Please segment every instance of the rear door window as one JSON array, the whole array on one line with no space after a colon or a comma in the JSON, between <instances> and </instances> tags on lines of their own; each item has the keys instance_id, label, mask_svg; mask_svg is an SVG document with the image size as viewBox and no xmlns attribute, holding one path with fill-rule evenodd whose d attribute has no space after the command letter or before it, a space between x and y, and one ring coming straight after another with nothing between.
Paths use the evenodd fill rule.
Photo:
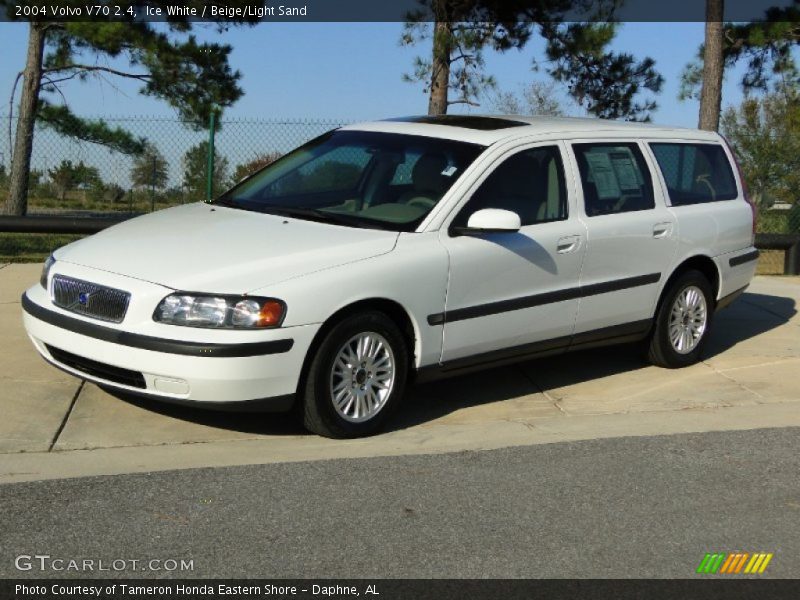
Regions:
<instances>
[{"instance_id":1,"label":"rear door window","mask_svg":"<svg viewBox=\"0 0 800 600\"><path fill-rule=\"evenodd\" d=\"M588 143L572 145L578 164L582 182L585 210L588 217L652 209L655 205L651 176L638 145L634 143Z\"/></svg>"},{"instance_id":2,"label":"rear door window","mask_svg":"<svg viewBox=\"0 0 800 600\"><path fill-rule=\"evenodd\" d=\"M729 160L723 148L717 144L663 143L651 143L650 146L655 156L667 187L671 205L676 206L735 199L738 195L735 181Z\"/></svg>"}]
</instances>

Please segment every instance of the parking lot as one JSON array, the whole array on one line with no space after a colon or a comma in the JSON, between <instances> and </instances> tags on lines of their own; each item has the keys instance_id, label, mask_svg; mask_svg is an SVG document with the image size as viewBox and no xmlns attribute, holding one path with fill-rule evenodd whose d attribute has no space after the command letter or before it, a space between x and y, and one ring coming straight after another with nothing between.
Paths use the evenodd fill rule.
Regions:
<instances>
[{"instance_id":1,"label":"parking lot","mask_svg":"<svg viewBox=\"0 0 800 600\"><path fill-rule=\"evenodd\" d=\"M605 349L539 360L414 388L389 432L366 440L334 441L307 434L288 416L223 414L119 398L49 367L35 352L22 328L19 300L22 291L38 279L39 265L0 265L0 337L3 341L0 382L0 483L79 476L143 472L199 467L272 463L351 457L371 457L488 449L603 438L800 426L800 317L796 316L800 292L800 278L757 277L750 289L732 306L718 314L703 363L676 372L647 366L633 346Z\"/></svg>"}]
</instances>

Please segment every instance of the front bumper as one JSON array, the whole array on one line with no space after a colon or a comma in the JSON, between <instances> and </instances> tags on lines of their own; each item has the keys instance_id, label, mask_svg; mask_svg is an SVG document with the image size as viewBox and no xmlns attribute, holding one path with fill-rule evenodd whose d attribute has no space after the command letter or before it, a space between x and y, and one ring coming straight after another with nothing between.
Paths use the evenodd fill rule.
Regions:
<instances>
[{"instance_id":1,"label":"front bumper","mask_svg":"<svg viewBox=\"0 0 800 600\"><path fill-rule=\"evenodd\" d=\"M216 331L207 331L208 341L186 340L140 334L118 327L109 327L94 320L76 316L52 305L44 289L35 285L22 296L24 326L36 349L51 364L77 377L133 394L185 404L205 405L209 408L224 408L227 403L256 403L260 409L286 409L296 391L305 356L319 325L309 325L258 332L226 332L220 337ZM177 333L183 333L179 327L170 326ZM198 331L189 331L189 335L196 338Z\"/></svg>"}]
</instances>

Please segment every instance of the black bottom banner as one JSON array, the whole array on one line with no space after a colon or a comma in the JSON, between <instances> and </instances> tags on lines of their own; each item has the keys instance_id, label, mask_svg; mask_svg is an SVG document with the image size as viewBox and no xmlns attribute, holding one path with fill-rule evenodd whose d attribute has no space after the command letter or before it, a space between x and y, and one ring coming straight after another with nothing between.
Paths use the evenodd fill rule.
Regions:
<instances>
[{"instance_id":1,"label":"black bottom banner","mask_svg":"<svg viewBox=\"0 0 800 600\"><path fill-rule=\"evenodd\" d=\"M261 580L257 579L235 580L122 580L112 579L32 580L0 580L0 598L19 600L71 600L75 599L126 600L230 599L239 598L272 600L321 598L343 599L362 598L380 600L408 599L413 600L484 599L521 600L544 599L548 600L575 599L628 600L751 599L755 600L796 599L800 596L800 580L729 580L715 578L704 580L467 580Z\"/></svg>"}]
</instances>

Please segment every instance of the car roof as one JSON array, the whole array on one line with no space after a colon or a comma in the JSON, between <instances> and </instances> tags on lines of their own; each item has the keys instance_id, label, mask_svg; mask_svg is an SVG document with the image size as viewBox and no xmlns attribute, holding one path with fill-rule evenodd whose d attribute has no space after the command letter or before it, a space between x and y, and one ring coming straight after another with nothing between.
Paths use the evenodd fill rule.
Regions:
<instances>
[{"instance_id":1,"label":"car roof","mask_svg":"<svg viewBox=\"0 0 800 600\"><path fill-rule=\"evenodd\" d=\"M351 124L341 128L348 130L398 133L443 138L480 144L486 146L502 141L538 135L549 136L580 137L582 133L589 137L599 133L654 138L683 138L702 141L719 141L717 133L685 128L669 127L647 123L618 121L593 118L505 115L440 115L434 116L422 115Z\"/></svg>"}]
</instances>

